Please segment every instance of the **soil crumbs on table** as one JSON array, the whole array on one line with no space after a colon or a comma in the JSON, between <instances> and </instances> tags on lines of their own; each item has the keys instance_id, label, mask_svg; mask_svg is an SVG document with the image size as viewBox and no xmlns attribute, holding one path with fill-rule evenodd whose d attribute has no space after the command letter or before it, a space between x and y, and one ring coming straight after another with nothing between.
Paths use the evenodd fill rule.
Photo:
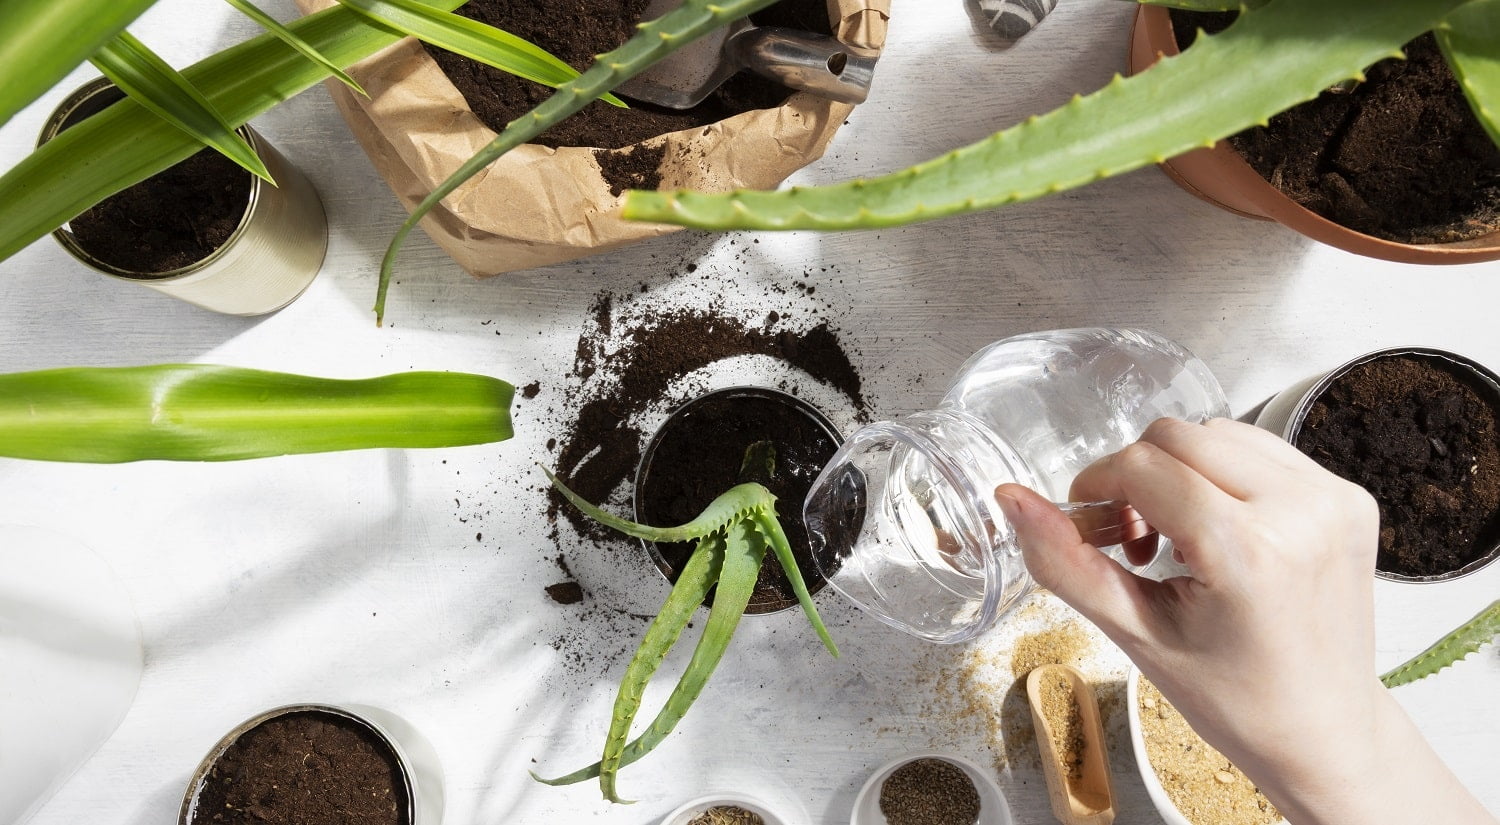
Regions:
<instances>
[{"instance_id":1,"label":"soil crumbs on table","mask_svg":"<svg viewBox=\"0 0 1500 825\"><path fill-rule=\"evenodd\" d=\"M1346 227L1387 240L1417 244L1461 241L1500 230L1500 151L1477 119L1431 33L1405 45L1407 60L1385 59L1366 69L1366 80L1347 90L1332 90L1272 118L1268 126L1249 129L1231 138L1231 143L1261 176L1304 207ZM1174 12L1173 19L1180 47L1201 24L1208 33L1224 28L1233 15Z\"/></svg>"},{"instance_id":2,"label":"soil crumbs on table","mask_svg":"<svg viewBox=\"0 0 1500 825\"><path fill-rule=\"evenodd\" d=\"M1177 710L1167 702L1150 682L1141 677L1138 696L1141 727L1150 765L1174 805L1192 825L1270 825L1282 819L1279 812L1241 771L1195 733Z\"/></svg>"},{"instance_id":3,"label":"soil crumbs on table","mask_svg":"<svg viewBox=\"0 0 1500 825\"><path fill-rule=\"evenodd\" d=\"M928 757L915 760L898 767L882 783L879 794L879 807L888 825L972 825L977 822L981 809L981 801L975 785L963 769L945 759Z\"/></svg>"},{"instance_id":4,"label":"soil crumbs on table","mask_svg":"<svg viewBox=\"0 0 1500 825\"><path fill-rule=\"evenodd\" d=\"M239 225L249 205L252 182L250 173L214 150L206 148L186 160L104 200L69 221L68 226L80 246L101 261L130 272L157 274L181 269L208 257L228 240Z\"/></svg>"},{"instance_id":5,"label":"soil crumbs on table","mask_svg":"<svg viewBox=\"0 0 1500 825\"><path fill-rule=\"evenodd\" d=\"M1367 489L1377 501L1381 516L1380 546L1377 564L1379 570L1406 576L1429 576L1457 570L1485 555L1500 539L1500 402L1493 388L1472 387L1450 363L1440 358L1411 355L1379 359L1357 366L1335 380L1309 410L1296 445L1329 470Z\"/></svg>"},{"instance_id":6,"label":"soil crumbs on table","mask_svg":"<svg viewBox=\"0 0 1500 825\"><path fill-rule=\"evenodd\" d=\"M765 825L765 819L754 812L735 806L713 806L689 821L686 825Z\"/></svg>"},{"instance_id":7,"label":"soil crumbs on table","mask_svg":"<svg viewBox=\"0 0 1500 825\"><path fill-rule=\"evenodd\" d=\"M598 55L618 47L633 35L649 0L472 0L456 10L458 14L501 29L539 45L579 71L587 69ZM597 100L539 137L535 142L549 147L574 146L619 149L662 134L711 124L741 112L778 106L790 95L790 89L746 71L732 77L696 108L677 110L635 102L627 110ZM496 132L552 95L552 89L431 46L426 47L481 121ZM785 0L750 17L756 24L793 27L825 34L832 31L823 0Z\"/></svg>"},{"instance_id":8,"label":"soil crumbs on table","mask_svg":"<svg viewBox=\"0 0 1500 825\"><path fill-rule=\"evenodd\" d=\"M406 809L408 792L391 748L365 726L337 715L315 711L292 713L269 720L242 734L219 758L204 781L190 825L260 825L264 823L296 823L300 825L409 825Z\"/></svg>"}]
</instances>

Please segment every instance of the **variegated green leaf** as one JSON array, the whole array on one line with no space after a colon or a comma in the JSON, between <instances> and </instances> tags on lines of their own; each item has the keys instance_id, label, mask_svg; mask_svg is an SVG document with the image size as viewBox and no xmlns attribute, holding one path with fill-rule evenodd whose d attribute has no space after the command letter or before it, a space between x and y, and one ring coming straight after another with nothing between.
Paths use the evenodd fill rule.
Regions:
<instances>
[{"instance_id":1,"label":"variegated green leaf","mask_svg":"<svg viewBox=\"0 0 1500 825\"><path fill-rule=\"evenodd\" d=\"M91 57L91 62L122 91L157 115L266 181L274 183L269 172L253 149L194 86L161 58L128 32L123 31Z\"/></svg>"},{"instance_id":2,"label":"variegated green leaf","mask_svg":"<svg viewBox=\"0 0 1500 825\"><path fill-rule=\"evenodd\" d=\"M0 67L4 67L4 78L0 85L0 125L4 125L15 113L60 81L67 74L121 32L132 21L153 4L156 0L5 0L0 7Z\"/></svg>"}]
</instances>

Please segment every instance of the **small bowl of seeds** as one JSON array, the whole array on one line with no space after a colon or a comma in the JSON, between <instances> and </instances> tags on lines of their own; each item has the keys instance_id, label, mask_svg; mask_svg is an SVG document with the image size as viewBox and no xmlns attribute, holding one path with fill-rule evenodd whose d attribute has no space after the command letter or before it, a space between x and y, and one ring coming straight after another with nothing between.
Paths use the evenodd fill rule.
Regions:
<instances>
[{"instance_id":1,"label":"small bowl of seeds","mask_svg":"<svg viewBox=\"0 0 1500 825\"><path fill-rule=\"evenodd\" d=\"M1014 825L1004 794L991 773L968 759L951 754L924 752L895 759L879 767L866 782L857 795L850 825Z\"/></svg>"},{"instance_id":2,"label":"small bowl of seeds","mask_svg":"<svg viewBox=\"0 0 1500 825\"><path fill-rule=\"evenodd\" d=\"M720 793L707 795L687 802L670 813L662 820L661 825L787 825L786 820L772 812L765 804L753 798L736 794Z\"/></svg>"}]
</instances>

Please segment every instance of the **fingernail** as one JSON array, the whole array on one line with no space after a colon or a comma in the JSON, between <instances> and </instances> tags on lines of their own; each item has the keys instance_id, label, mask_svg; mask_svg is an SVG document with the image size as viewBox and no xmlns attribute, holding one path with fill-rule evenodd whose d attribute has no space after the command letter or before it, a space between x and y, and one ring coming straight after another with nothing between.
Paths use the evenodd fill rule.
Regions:
<instances>
[{"instance_id":1,"label":"fingernail","mask_svg":"<svg viewBox=\"0 0 1500 825\"><path fill-rule=\"evenodd\" d=\"M1006 518L1012 521L1016 520L1020 513L1021 507L1020 501L1011 494L1005 491L1005 485L996 488L994 494L997 504Z\"/></svg>"}]
</instances>

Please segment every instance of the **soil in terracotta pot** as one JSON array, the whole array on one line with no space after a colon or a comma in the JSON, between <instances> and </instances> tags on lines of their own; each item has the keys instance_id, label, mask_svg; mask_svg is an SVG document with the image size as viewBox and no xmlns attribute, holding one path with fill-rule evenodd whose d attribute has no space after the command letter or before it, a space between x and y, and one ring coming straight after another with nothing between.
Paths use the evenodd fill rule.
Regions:
<instances>
[{"instance_id":1,"label":"soil in terracotta pot","mask_svg":"<svg viewBox=\"0 0 1500 825\"><path fill-rule=\"evenodd\" d=\"M1333 472L1366 488L1378 502L1382 516L1377 569L1409 577L1431 576L1457 570L1485 555L1500 538L1500 396L1444 360L1430 356L1406 355L1378 358L1354 368L1333 381L1308 412L1295 445Z\"/></svg>"},{"instance_id":2,"label":"soil in terracotta pot","mask_svg":"<svg viewBox=\"0 0 1500 825\"><path fill-rule=\"evenodd\" d=\"M363 725L341 716L310 710L278 716L241 735L219 758L202 784L190 825L264 825L268 823L297 823L301 825L408 825L406 789L396 758L387 744Z\"/></svg>"},{"instance_id":3,"label":"soil in terracotta pot","mask_svg":"<svg viewBox=\"0 0 1500 825\"><path fill-rule=\"evenodd\" d=\"M632 36L649 0L471 0L456 12L507 31L539 45L582 72L592 64L595 56L613 49ZM633 102L629 111L597 101L540 136L535 142L548 146L575 146L619 149L658 135L709 124L745 111L779 106L791 91L778 83L741 71L693 109L675 110ZM430 46L428 50L482 122L497 131L550 96L554 90ZM831 29L824 0L784 0L751 17L756 24L782 26L828 34Z\"/></svg>"},{"instance_id":4,"label":"soil in terracotta pot","mask_svg":"<svg viewBox=\"0 0 1500 825\"><path fill-rule=\"evenodd\" d=\"M99 260L124 271L152 274L165 273L188 266L209 256L231 237L248 208L252 184L251 174L213 149L204 149L186 160L100 202L69 221L68 226L80 247ZM98 94L74 115L78 121L120 98L119 92Z\"/></svg>"},{"instance_id":5,"label":"soil in terracotta pot","mask_svg":"<svg viewBox=\"0 0 1500 825\"><path fill-rule=\"evenodd\" d=\"M697 402L663 426L637 494L639 520L655 526L673 526L690 521L718 496L739 483L751 480L765 485L777 498L777 514L809 590L816 593L823 580L816 572L800 510L811 484L838 447L833 438L813 419L790 404L776 398L747 395L719 395ZM768 612L796 605L796 595L780 565L769 552L762 566L747 612ZM674 581L694 549L693 543L657 544L667 575ZM768 442L773 452L773 471L768 475L759 468L742 473L742 462L752 445ZM705 603L712 604L712 593Z\"/></svg>"},{"instance_id":6,"label":"soil in terracotta pot","mask_svg":"<svg viewBox=\"0 0 1500 825\"><path fill-rule=\"evenodd\" d=\"M1500 151L1477 120L1431 34L1406 44L1407 60L1384 60L1366 70L1367 80L1346 92L1328 92L1272 118L1268 126L1253 128L1232 137L1229 142L1262 176L1302 206L1337 223L1365 234L1404 243L1441 243L1469 239L1500 230ZM1179 48L1185 48L1200 26L1210 34L1225 28L1234 16L1173 11L1172 17Z\"/></svg>"}]
</instances>

